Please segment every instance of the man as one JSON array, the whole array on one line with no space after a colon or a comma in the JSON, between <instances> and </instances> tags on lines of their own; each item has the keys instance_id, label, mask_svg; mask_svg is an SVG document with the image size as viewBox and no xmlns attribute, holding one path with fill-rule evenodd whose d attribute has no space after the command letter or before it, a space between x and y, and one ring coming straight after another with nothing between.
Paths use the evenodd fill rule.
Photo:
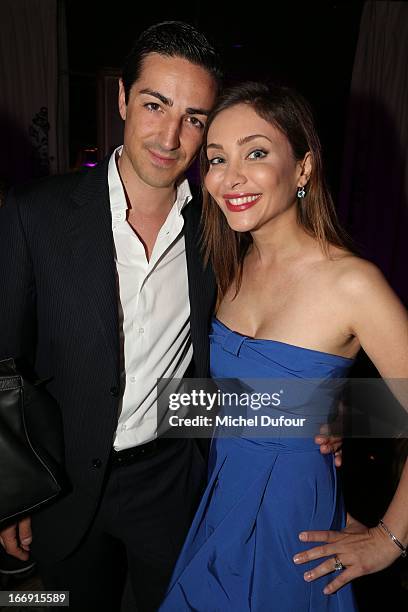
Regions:
<instances>
[{"instance_id":1,"label":"man","mask_svg":"<svg viewBox=\"0 0 408 612\"><path fill-rule=\"evenodd\" d=\"M12 194L0 214L0 286L0 357L23 355L30 360L39 378L52 378L48 387L63 410L67 469L73 489L57 502L33 515L33 536L28 518L0 533L8 552L25 559L31 542L46 588L70 590L71 610L118 610L127 566L139 611L155 610L160 603L200 495L205 475L205 463L194 440L157 440L155 428L155 389L157 377L208 376L208 322L214 306L215 284L210 270L203 270L198 249L200 206L183 175L200 148L205 121L217 94L220 77L217 55L204 36L186 23L168 22L153 26L141 34L127 60L119 87L119 110L125 123L124 146L88 173L52 178Z\"/></svg>"}]
</instances>

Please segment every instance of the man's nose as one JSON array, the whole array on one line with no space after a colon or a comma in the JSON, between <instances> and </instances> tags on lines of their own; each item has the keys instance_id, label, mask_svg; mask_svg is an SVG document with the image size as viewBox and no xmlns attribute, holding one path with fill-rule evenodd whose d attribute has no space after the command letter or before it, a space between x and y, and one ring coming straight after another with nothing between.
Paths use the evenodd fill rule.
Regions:
<instances>
[{"instance_id":1,"label":"man's nose","mask_svg":"<svg viewBox=\"0 0 408 612\"><path fill-rule=\"evenodd\" d=\"M178 149L180 145L180 124L178 120L170 120L166 122L166 123L161 132L160 144L163 149L167 151Z\"/></svg>"}]
</instances>

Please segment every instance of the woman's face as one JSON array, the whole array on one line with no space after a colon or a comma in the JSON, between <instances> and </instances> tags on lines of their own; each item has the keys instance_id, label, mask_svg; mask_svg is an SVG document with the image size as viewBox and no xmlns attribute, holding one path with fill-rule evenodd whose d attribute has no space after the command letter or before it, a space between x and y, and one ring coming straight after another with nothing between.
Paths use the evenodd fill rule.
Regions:
<instances>
[{"instance_id":1,"label":"woman's face","mask_svg":"<svg viewBox=\"0 0 408 612\"><path fill-rule=\"evenodd\" d=\"M282 132L258 115L251 106L242 103L222 111L214 120L208 132L206 153L210 164L205 180L205 186L217 203L226 217L231 228L238 232L256 231L296 205L296 192L298 185L302 183L302 163L295 160L290 143Z\"/></svg>"}]
</instances>

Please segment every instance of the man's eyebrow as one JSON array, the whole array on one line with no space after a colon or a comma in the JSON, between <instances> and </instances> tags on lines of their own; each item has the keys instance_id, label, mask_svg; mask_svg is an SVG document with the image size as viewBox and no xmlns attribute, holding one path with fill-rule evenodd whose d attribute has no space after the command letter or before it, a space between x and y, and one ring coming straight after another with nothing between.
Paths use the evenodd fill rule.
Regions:
<instances>
[{"instance_id":1,"label":"man's eyebrow","mask_svg":"<svg viewBox=\"0 0 408 612\"><path fill-rule=\"evenodd\" d=\"M223 149L222 145L214 143L210 143L206 145L206 149L212 148L221 150Z\"/></svg>"},{"instance_id":2,"label":"man's eyebrow","mask_svg":"<svg viewBox=\"0 0 408 612\"><path fill-rule=\"evenodd\" d=\"M174 104L172 99L169 98L157 91L146 88L147 89L143 89L138 93L150 95L157 98L164 104L171 107ZM189 115L195 115L195 114L208 116L211 111L206 109L200 108L196 108L188 107L185 112Z\"/></svg>"},{"instance_id":3,"label":"man's eyebrow","mask_svg":"<svg viewBox=\"0 0 408 612\"><path fill-rule=\"evenodd\" d=\"M165 96L159 92L152 90L145 88L147 89L141 89L139 93L143 94L147 94L157 98L158 99L164 104L168 106L173 106L173 100Z\"/></svg>"},{"instance_id":4,"label":"man's eyebrow","mask_svg":"<svg viewBox=\"0 0 408 612\"><path fill-rule=\"evenodd\" d=\"M190 115L195 115L195 114L208 116L210 112L210 110L199 108L192 108L188 107L187 109L186 107L186 113Z\"/></svg>"}]
</instances>

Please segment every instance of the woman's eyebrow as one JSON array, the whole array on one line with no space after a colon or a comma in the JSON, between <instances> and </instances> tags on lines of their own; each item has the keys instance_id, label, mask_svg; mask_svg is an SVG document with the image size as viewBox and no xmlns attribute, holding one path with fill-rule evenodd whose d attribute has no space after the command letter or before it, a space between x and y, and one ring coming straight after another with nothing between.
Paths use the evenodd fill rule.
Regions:
<instances>
[{"instance_id":1,"label":"woman's eyebrow","mask_svg":"<svg viewBox=\"0 0 408 612\"><path fill-rule=\"evenodd\" d=\"M268 137L263 134L254 134L239 139L237 140L237 144L241 146L257 138L262 138L266 139L270 142L272 142Z\"/></svg>"},{"instance_id":2,"label":"woman's eyebrow","mask_svg":"<svg viewBox=\"0 0 408 612\"><path fill-rule=\"evenodd\" d=\"M249 135L241 138L237 140L237 145L241 146L257 138L263 138L269 141L270 142L272 142L268 137L262 134L252 134L254 135ZM211 143L206 146L206 149L211 148L219 149L223 149L222 145L214 143Z\"/></svg>"}]
</instances>

